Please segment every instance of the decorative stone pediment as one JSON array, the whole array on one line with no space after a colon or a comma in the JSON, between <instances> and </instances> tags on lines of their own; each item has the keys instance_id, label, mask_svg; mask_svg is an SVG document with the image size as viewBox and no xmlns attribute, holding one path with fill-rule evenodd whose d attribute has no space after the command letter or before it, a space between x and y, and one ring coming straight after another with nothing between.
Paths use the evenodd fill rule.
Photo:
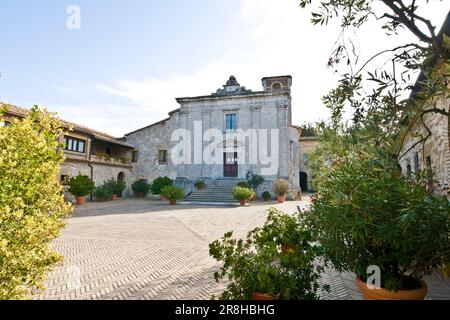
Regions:
<instances>
[{"instance_id":1,"label":"decorative stone pediment","mask_svg":"<svg viewBox=\"0 0 450 320\"><path fill-rule=\"evenodd\" d=\"M242 94L251 93L251 90L247 90L244 86L240 86L235 76L230 76L229 79L223 87L223 89L219 89L212 95L219 96L220 96L232 94Z\"/></svg>"}]
</instances>

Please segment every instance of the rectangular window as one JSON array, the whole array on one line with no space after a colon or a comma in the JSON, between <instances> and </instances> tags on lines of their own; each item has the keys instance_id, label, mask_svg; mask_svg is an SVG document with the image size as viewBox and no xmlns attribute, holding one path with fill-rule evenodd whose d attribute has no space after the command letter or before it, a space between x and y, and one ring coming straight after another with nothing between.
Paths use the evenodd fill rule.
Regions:
<instances>
[{"instance_id":1,"label":"rectangular window","mask_svg":"<svg viewBox=\"0 0 450 320\"><path fill-rule=\"evenodd\" d=\"M237 128L237 115L235 114L226 114L226 130L235 131Z\"/></svg>"},{"instance_id":2,"label":"rectangular window","mask_svg":"<svg viewBox=\"0 0 450 320\"><path fill-rule=\"evenodd\" d=\"M132 156L131 158L133 163L139 162L138 161L138 152L137 150L133 150L132 152Z\"/></svg>"},{"instance_id":3,"label":"rectangular window","mask_svg":"<svg viewBox=\"0 0 450 320\"><path fill-rule=\"evenodd\" d=\"M414 173L417 174L419 173L419 154L420 153L416 152L414 154Z\"/></svg>"},{"instance_id":4,"label":"rectangular window","mask_svg":"<svg viewBox=\"0 0 450 320\"><path fill-rule=\"evenodd\" d=\"M77 152L80 153L85 153L85 149L86 141L84 140L74 138L66 136L65 139L65 145L64 150L69 151Z\"/></svg>"},{"instance_id":5,"label":"rectangular window","mask_svg":"<svg viewBox=\"0 0 450 320\"><path fill-rule=\"evenodd\" d=\"M167 150L159 150L159 163L162 164L166 164L167 162Z\"/></svg>"}]
</instances>

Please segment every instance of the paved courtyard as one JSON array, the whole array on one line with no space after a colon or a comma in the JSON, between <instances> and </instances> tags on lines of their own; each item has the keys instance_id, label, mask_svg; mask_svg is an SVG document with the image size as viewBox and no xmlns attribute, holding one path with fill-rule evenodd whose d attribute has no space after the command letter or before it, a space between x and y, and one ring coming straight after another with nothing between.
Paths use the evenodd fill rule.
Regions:
<instances>
[{"instance_id":1,"label":"paved courtyard","mask_svg":"<svg viewBox=\"0 0 450 320\"><path fill-rule=\"evenodd\" d=\"M265 210L272 206L287 212L295 212L299 204L302 208L308 205L306 201L277 204L256 203L250 207L210 207L194 205L169 206L159 201L127 199L115 202L101 203L92 203L76 208L74 215L70 219L60 238L54 241L54 248L64 256L63 264L50 273L46 282L46 290L34 299L210 299L212 295L218 295L225 287L224 283L218 284L213 280L213 274L220 265L209 256L208 244L228 231L234 230L237 237L244 237L249 230L264 223L266 215ZM321 280L332 285L331 294L323 294L322 299L362 299L354 284L354 277L350 274L341 274L328 269ZM444 279L438 275L434 275L427 280L430 291L428 299L450 299L450 279Z\"/></svg>"}]
</instances>

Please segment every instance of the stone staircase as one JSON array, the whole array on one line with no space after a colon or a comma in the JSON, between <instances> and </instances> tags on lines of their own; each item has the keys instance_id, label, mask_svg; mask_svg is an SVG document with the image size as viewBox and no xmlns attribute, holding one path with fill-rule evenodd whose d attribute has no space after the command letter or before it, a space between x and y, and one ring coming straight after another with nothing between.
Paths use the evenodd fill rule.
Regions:
<instances>
[{"instance_id":1,"label":"stone staircase","mask_svg":"<svg viewBox=\"0 0 450 320\"><path fill-rule=\"evenodd\" d=\"M216 202L231 203L237 203L237 200L233 199L232 190L240 180L238 179L220 179L218 180L214 180L206 181L206 188L202 190L196 190L186 197L184 201L195 202L203 202L212 203Z\"/></svg>"}]
</instances>

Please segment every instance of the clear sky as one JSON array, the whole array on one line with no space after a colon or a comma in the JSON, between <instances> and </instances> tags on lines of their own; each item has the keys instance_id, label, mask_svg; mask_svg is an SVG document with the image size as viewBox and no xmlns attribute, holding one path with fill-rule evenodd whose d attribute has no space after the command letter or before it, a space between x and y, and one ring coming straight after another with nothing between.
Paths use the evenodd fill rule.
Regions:
<instances>
[{"instance_id":1,"label":"clear sky","mask_svg":"<svg viewBox=\"0 0 450 320\"><path fill-rule=\"evenodd\" d=\"M297 0L167 0L57 0L0 0L0 37L2 45L0 52L0 101L26 107L37 104L58 113L62 118L119 136L167 117L168 112L178 107L175 97L210 94L222 86L230 75L235 75L240 84L255 91L262 89L261 77L288 74L293 75L293 120L296 125L328 118L328 112L321 104L321 99L335 84L338 78L325 65L340 30L335 24L325 27L312 26L309 22L309 10L299 9ZM362 56L374 51L391 47L394 41L399 44L411 39L403 38L388 38L381 33L377 26L369 25L358 34ZM434 24L440 27L449 9L447 1L432 1L426 9ZM81 29L68 30L67 23L69 5L77 5L81 11Z\"/></svg>"}]
</instances>

